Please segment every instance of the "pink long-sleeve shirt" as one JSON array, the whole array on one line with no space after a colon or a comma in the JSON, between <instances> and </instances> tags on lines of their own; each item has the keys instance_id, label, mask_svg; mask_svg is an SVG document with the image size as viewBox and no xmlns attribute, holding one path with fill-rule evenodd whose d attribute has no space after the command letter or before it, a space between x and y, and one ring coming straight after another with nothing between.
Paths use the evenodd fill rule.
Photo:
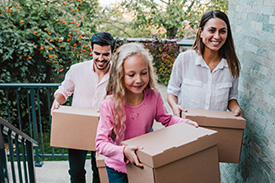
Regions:
<instances>
[{"instance_id":1,"label":"pink long-sleeve shirt","mask_svg":"<svg viewBox=\"0 0 275 183\"><path fill-rule=\"evenodd\" d=\"M101 106L100 113L100 118L97 131L96 142L96 150L101 154L105 156L105 164L109 167L115 170L120 172L127 173L126 168L125 159L123 151L125 147L121 145L121 141L125 140L145 134L150 132L152 128L154 120L161 123L165 126L169 126L181 122L185 122L189 121L169 114L164 106L163 101L160 94L157 90L151 89L146 89L144 92L144 98L141 104L134 106L124 105L126 117L125 123L126 127L124 135L124 139L118 139L116 143L114 143L115 139L115 135L113 130L114 116L113 109L114 111L114 102L112 97L107 97L104 101Z\"/></svg>"},{"instance_id":2,"label":"pink long-sleeve shirt","mask_svg":"<svg viewBox=\"0 0 275 183\"><path fill-rule=\"evenodd\" d=\"M87 108L99 109L101 104L106 96L106 88L109 77L109 70L100 81L97 74L93 68L93 60L91 61L87 61L75 64L71 66L69 70L66 74L64 80L56 91L54 95L61 93L65 97L66 101L68 97L73 94L72 106L76 107Z\"/></svg>"}]
</instances>

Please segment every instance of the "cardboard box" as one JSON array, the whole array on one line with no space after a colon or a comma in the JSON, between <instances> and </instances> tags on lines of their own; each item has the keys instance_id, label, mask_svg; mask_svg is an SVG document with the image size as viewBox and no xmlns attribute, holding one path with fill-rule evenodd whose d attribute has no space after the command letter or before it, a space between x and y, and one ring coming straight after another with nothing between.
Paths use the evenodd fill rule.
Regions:
<instances>
[{"instance_id":1,"label":"cardboard box","mask_svg":"<svg viewBox=\"0 0 275 183\"><path fill-rule=\"evenodd\" d=\"M122 142L122 144L127 145L141 146L143 149L136 152L140 161L143 165L142 169L130 163L126 164L128 178L130 183L174 183L184 182L185 183L216 183L220 182L220 177L218 157L217 147L218 139L218 135L216 131L211 130L204 128L196 128L190 125L183 123L179 123L153 132L130 139Z\"/></svg>"},{"instance_id":2,"label":"cardboard box","mask_svg":"<svg viewBox=\"0 0 275 183\"><path fill-rule=\"evenodd\" d=\"M188 109L187 108L188 112L183 112L182 115L183 118L187 118L197 122L199 126L218 131L219 139L218 147L219 157L219 162L235 163L239 163L240 159L241 149L243 137L243 131L246 125L246 120L240 116L236 117L232 112L226 111L200 110L202 109Z\"/></svg>"},{"instance_id":3,"label":"cardboard box","mask_svg":"<svg viewBox=\"0 0 275 183\"><path fill-rule=\"evenodd\" d=\"M60 108L53 111L52 117L51 132L50 146L75 149L95 151L95 140L98 122L99 118L99 114L96 109L79 108L68 106L60 106Z\"/></svg>"},{"instance_id":4,"label":"cardboard box","mask_svg":"<svg viewBox=\"0 0 275 183\"><path fill-rule=\"evenodd\" d=\"M96 153L96 162L99 174L100 180L101 183L108 183L109 181L108 182L108 177L105 164L104 160L104 156L98 153Z\"/></svg>"}]
</instances>

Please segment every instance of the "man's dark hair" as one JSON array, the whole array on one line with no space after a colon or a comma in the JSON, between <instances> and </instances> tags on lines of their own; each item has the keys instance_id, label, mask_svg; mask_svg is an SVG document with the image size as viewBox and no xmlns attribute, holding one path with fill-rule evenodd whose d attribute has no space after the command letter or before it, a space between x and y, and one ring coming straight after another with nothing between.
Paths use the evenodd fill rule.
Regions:
<instances>
[{"instance_id":1,"label":"man's dark hair","mask_svg":"<svg viewBox=\"0 0 275 183\"><path fill-rule=\"evenodd\" d=\"M96 44L100 45L101 46L106 46L110 45L111 47L112 52L113 52L115 45L115 41L113 37L110 33L106 32L97 32L99 33L95 33L91 39L91 46L93 50L93 45Z\"/></svg>"}]
</instances>

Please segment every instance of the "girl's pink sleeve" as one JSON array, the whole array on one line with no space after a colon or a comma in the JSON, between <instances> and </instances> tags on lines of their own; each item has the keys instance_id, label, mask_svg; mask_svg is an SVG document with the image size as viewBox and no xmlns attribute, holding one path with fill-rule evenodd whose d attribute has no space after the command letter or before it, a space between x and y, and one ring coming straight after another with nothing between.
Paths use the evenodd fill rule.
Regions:
<instances>
[{"instance_id":1,"label":"girl's pink sleeve","mask_svg":"<svg viewBox=\"0 0 275 183\"><path fill-rule=\"evenodd\" d=\"M113 112L113 104L112 99L108 98L102 103L100 111L100 119L98 125L96 139L96 151L101 154L112 159L114 159L122 162L125 163L123 149L124 151L124 146L116 145L115 145L113 140L111 136L113 129L113 123L114 119Z\"/></svg>"},{"instance_id":2,"label":"girl's pink sleeve","mask_svg":"<svg viewBox=\"0 0 275 183\"><path fill-rule=\"evenodd\" d=\"M159 92L156 92L157 101L156 108L156 121L161 122L165 127L170 126L177 123L184 122L182 123L187 123L189 119L184 119L173 115L168 113L167 109L165 107L161 96Z\"/></svg>"}]
</instances>

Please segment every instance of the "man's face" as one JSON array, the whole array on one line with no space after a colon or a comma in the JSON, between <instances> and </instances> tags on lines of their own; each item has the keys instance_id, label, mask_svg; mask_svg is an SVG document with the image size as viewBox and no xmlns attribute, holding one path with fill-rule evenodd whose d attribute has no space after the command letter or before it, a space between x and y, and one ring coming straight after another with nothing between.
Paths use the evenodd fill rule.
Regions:
<instances>
[{"instance_id":1,"label":"man's face","mask_svg":"<svg viewBox=\"0 0 275 183\"><path fill-rule=\"evenodd\" d=\"M101 46L97 44L94 44L93 46L92 55L93 53L94 66L96 67L95 69L101 70L101 71L110 69L109 68L109 66L112 54L111 46L110 45L106 46Z\"/></svg>"}]
</instances>

